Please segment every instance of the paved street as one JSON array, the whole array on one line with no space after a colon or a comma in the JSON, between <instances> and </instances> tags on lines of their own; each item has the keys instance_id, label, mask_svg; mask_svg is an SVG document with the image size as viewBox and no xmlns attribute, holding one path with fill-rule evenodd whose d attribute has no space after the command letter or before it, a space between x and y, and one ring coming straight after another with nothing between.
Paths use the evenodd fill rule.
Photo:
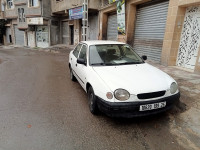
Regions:
<instances>
[{"instance_id":1,"label":"paved street","mask_svg":"<svg viewBox=\"0 0 200 150\"><path fill-rule=\"evenodd\" d=\"M104 150L159 150L180 150L189 149L200 150L200 76L171 67L156 66L173 76L179 82L181 93L181 102L173 109L163 114L151 117L134 119L116 119L110 118L102 114L94 116L89 112L86 94L78 83L71 82L69 75L68 64L68 56L69 50L64 50L60 52L46 52L37 50L33 50L21 48L0 48L0 150L83 150L91 150L95 149Z\"/></svg>"}]
</instances>

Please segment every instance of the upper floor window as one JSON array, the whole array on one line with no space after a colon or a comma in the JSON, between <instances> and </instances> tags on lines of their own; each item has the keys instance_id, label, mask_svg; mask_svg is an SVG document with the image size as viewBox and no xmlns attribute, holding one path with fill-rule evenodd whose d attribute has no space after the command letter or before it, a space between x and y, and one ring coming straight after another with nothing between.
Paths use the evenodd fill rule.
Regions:
<instances>
[{"instance_id":1,"label":"upper floor window","mask_svg":"<svg viewBox=\"0 0 200 150\"><path fill-rule=\"evenodd\" d=\"M3 4L1 4L1 11L4 12L5 10L5 5Z\"/></svg>"},{"instance_id":2,"label":"upper floor window","mask_svg":"<svg viewBox=\"0 0 200 150\"><path fill-rule=\"evenodd\" d=\"M29 0L29 7L35 7L39 6L39 4L38 0Z\"/></svg>"},{"instance_id":3,"label":"upper floor window","mask_svg":"<svg viewBox=\"0 0 200 150\"><path fill-rule=\"evenodd\" d=\"M19 22L25 22L25 17L24 8L18 8L18 12Z\"/></svg>"},{"instance_id":4,"label":"upper floor window","mask_svg":"<svg viewBox=\"0 0 200 150\"><path fill-rule=\"evenodd\" d=\"M13 1L14 0L7 0L7 9L11 9L14 8Z\"/></svg>"}]
</instances>

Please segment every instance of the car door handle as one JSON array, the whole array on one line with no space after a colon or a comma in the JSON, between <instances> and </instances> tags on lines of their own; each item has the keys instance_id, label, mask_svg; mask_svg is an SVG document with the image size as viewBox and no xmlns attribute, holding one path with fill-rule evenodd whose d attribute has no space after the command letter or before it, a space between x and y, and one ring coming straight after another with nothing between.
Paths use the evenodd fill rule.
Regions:
<instances>
[{"instance_id":1,"label":"car door handle","mask_svg":"<svg viewBox=\"0 0 200 150\"><path fill-rule=\"evenodd\" d=\"M76 66L77 68L77 63Z\"/></svg>"},{"instance_id":2,"label":"car door handle","mask_svg":"<svg viewBox=\"0 0 200 150\"><path fill-rule=\"evenodd\" d=\"M71 59L72 61L72 58Z\"/></svg>"}]
</instances>

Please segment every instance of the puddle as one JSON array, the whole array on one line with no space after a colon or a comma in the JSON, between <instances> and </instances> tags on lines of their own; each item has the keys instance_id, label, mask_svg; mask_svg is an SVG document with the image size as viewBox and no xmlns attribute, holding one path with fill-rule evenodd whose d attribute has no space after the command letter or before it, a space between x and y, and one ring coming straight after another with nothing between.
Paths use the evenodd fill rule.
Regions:
<instances>
[{"instance_id":1,"label":"puddle","mask_svg":"<svg viewBox=\"0 0 200 150\"><path fill-rule=\"evenodd\" d=\"M186 105L187 106L185 103L184 103L180 101L176 106L179 112L182 113L186 111L187 109Z\"/></svg>"}]
</instances>

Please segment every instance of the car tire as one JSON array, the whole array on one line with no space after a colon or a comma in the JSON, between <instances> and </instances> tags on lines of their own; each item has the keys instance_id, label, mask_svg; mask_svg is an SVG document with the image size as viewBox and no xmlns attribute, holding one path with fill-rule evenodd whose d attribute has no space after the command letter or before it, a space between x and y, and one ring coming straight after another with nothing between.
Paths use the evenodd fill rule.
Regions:
<instances>
[{"instance_id":1,"label":"car tire","mask_svg":"<svg viewBox=\"0 0 200 150\"><path fill-rule=\"evenodd\" d=\"M90 86L88 90L88 97L89 105L89 109L92 114L97 115L98 113L98 109L97 104L96 97L94 93L93 88Z\"/></svg>"},{"instance_id":2,"label":"car tire","mask_svg":"<svg viewBox=\"0 0 200 150\"><path fill-rule=\"evenodd\" d=\"M76 78L73 74L72 68L70 66L70 79L75 82L76 80Z\"/></svg>"}]
</instances>

